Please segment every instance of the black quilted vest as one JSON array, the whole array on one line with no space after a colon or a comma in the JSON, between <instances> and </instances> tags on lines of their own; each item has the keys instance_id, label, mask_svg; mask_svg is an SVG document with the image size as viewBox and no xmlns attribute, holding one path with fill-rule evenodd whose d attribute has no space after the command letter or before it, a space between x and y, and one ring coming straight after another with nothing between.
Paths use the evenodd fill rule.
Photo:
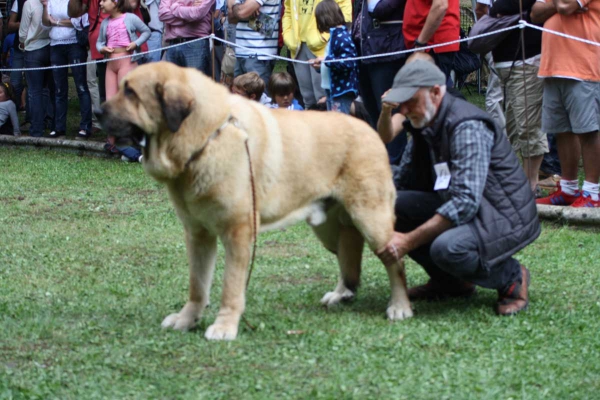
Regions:
<instances>
[{"instance_id":1,"label":"black quilted vest","mask_svg":"<svg viewBox=\"0 0 600 400\"><path fill-rule=\"evenodd\" d=\"M414 172L419 175L413 182L419 182L419 190L424 190L426 185L431 192L435 175L433 165L440 162L448 162L450 158L449 140L458 124L468 120L477 120L485 122L494 133L494 143L492 148L490 165L480 207L474 219L467 224L479 240L479 247L483 268L488 269L511 256L535 240L541 231L534 198L523 170L506 136L498 129L489 115L472 104L449 95L445 95L433 125L423 130L423 134L428 130L433 130L429 136L435 140L425 140L423 135L415 131L413 135L413 152ZM428 168L422 168L425 161Z\"/></svg>"}]
</instances>

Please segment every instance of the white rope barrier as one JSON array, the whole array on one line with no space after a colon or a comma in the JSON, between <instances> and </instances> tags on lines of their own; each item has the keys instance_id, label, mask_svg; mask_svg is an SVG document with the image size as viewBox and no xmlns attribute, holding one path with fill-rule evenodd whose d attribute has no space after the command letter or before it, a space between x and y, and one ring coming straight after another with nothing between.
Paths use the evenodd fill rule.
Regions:
<instances>
[{"instance_id":1,"label":"white rope barrier","mask_svg":"<svg viewBox=\"0 0 600 400\"><path fill-rule=\"evenodd\" d=\"M538 26L529 23L523 20L518 23L524 27L528 27L545 32L547 32L559 36L569 39L574 40L595 46L600 48L600 43L589 40L583 38L570 35Z\"/></svg>"},{"instance_id":2,"label":"white rope barrier","mask_svg":"<svg viewBox=\"0 0 600 400\"><path fill-rule=\"evenodd\" d=\"M177 47L193 43L204 40L218 41L232 47L239 48L251 51L257 56L263 56L292 63L305 64L312 64L308 61L292 59L293 58L270 54L243 46L223 39L212 34L208 36L143 52L116 57L58 66L53 66L30 68L7 68L0 69L0 72L24 71L35 71L84 66L129 58L135 56L144 55ZM332 63L363 60L388 57L433 49L463 42L517 29L523 29L527 27L543 31L569 39L578 41L595 46L600 47L600 43L551 30L531 24L521 19L518 24L513 26L474 36L433 45L416 48L393 52L377 54L373 55L323 61L323 63Z\"/></svg>"},{"instance_id":3,"label":"white rope barrier","mask_svg":"<svg viewBox=\"0 0 600 400\"><path fill-rule=\"evenodd\" d=\"M399 51L378 54L366 56L353 57L323 61L323 63L332 63L352 61L357 61L376 58L380 58L398 55L408 54L419 51L423 51L433 49L463 42L478 38L489 36L519 28L519 25L513 26L474 36L438 44L416 48ZM261 55L283 60L294 63L305 64L312 64L308 61L298 60L280 56L275 56L239 45L217 37L215 39L230 46L242 48L247 50L254 51L257 55Z\"/></svg>"}]
</instances>

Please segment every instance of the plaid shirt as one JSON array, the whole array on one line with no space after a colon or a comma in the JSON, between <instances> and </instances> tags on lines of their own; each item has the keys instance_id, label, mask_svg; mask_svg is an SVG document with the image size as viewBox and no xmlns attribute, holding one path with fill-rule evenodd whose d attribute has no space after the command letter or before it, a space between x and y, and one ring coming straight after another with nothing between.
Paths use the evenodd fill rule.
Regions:
<instances>
[{"instance_id":1,"label":"plaid shirt","mask_svg":"<svg viewBox=\"0 0 600 400\"><path fill-rule=\"evenodd\" d=\"M450 153L449 167L451 175L451 179L448 189L437 192L445 202L436 212L451 221L456 226L462 225L471 221L479 209L487 177L491 156L491 151L494 141L494 134L483 121L470 120L460 123L455 129L449 141ZM413 162L413 141L409 140L400 165L394 178L397 188L401 190L406 188ZM429 143L433 137L427 138L426 131L422 131ZM428 136L435 136L435 132Z\"/></svg>"}]
</instances>

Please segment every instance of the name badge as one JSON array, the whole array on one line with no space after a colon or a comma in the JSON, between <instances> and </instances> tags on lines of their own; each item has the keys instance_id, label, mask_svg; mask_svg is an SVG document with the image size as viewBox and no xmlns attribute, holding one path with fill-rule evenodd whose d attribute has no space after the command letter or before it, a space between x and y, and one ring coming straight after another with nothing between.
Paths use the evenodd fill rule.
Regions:
<instances>
[{"instance_id":1,"label":"name badge","mask_svg":"<svg viewBox=\"0 0 600 400\"><path fill-rule=\"evenodd\" d=\"M443 190L448 189L451 178L450 170L449 169L448 164L444 162L445 163L440 163L433 165L437 176L434 187L434 191Z\"/></svg>"}]
</instances>

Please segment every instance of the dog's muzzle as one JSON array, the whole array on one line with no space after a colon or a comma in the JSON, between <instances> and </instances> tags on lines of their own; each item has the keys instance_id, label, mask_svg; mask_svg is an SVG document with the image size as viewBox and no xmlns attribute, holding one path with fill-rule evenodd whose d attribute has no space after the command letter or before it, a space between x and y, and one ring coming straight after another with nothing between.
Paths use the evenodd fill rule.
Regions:
<instances>
[{"instance_id":1,"label":"dog's muzzle","mask_svg":"<svg viewBox=\"0 0 600 400\"><path fill-rule=\"evenodd\" d=\"M119 137L129 137L138 145L143 148L147 147L148 139L147 134L138 126L128 121L124 121L111 115L103 108L94 108L93 112L96 117L105 131L114 136Z\"/></svg>"}]
</instances>

